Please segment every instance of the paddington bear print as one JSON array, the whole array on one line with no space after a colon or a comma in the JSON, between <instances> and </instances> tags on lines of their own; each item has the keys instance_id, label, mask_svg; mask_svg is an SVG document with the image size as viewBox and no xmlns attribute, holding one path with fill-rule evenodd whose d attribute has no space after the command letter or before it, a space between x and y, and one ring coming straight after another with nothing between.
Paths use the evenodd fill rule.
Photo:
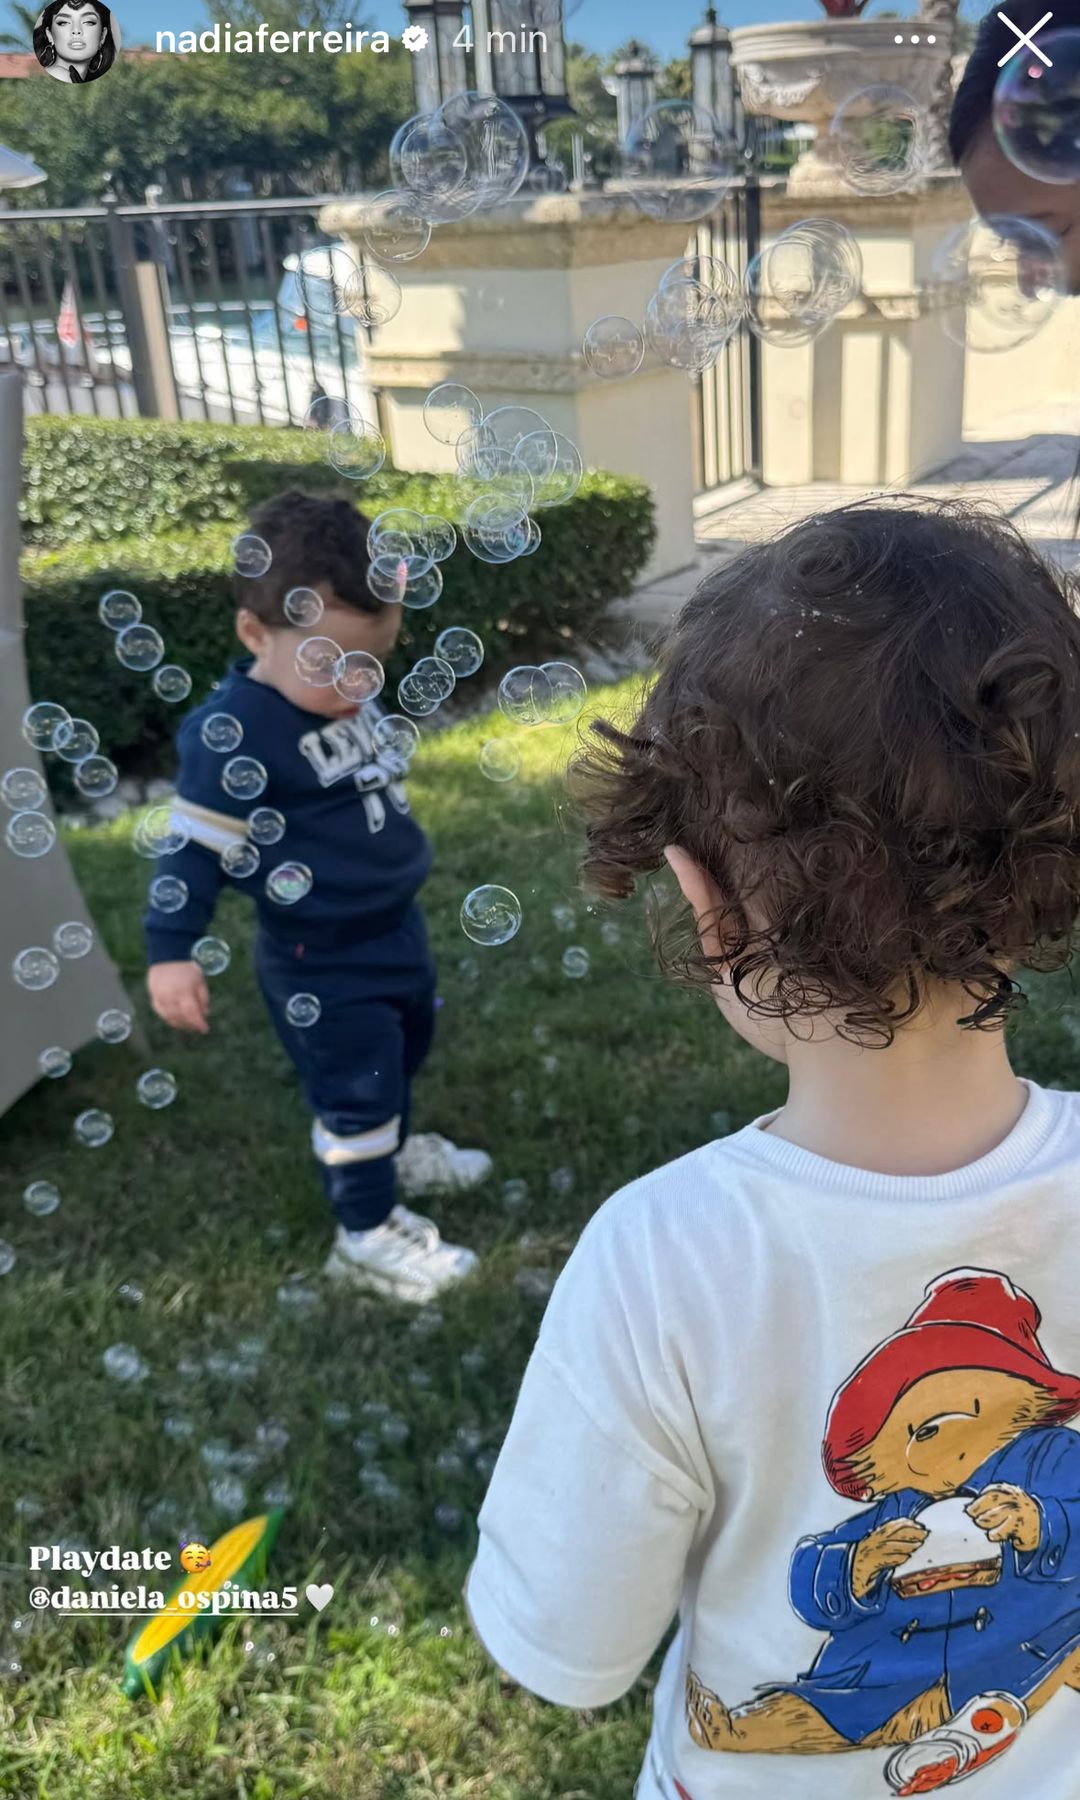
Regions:
<instances>
[{"instance_id":1,"label":"paddington bear print","mask_svg":"<svg viewBox=\"0 0 1080 1800\"><path fill-rule=\"evenodd\" d=\"M738 1703L714 1693L688 1669L685 1701L691 1738L700 1748L720 1752L820 1755L874 1749L883 1751L883 1790L906 1796L937 1792L1006 1754L1032 1716L1066 1686L1080 1690L1080 1432L1069 1424L1080 1412L1080 1377L1056 1368L1039 1343L1040 1314L1033 1300L999 1272L956 1268L934 1279L904 1327L878 1344L836 1390L826 1421L822 1457L829 1484L854 1508L829 1529L802 1539L794 1549L788 1576L790 1602L801 1620L825 1636L811 1668Z\"/></svg>"}]
</instances>

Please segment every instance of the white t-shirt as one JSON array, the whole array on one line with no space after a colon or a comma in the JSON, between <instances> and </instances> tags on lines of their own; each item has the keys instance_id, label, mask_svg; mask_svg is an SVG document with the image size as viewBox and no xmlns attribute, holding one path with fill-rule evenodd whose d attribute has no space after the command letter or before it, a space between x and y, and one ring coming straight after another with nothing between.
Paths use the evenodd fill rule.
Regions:
<instances>
[{"instance_id":1,"label":"white t-shirt","mask_svg":"<svg viewBox=\"0 0 1080 1800\"><path fill-rule=\"evenodd\" d=\"M1011 1134L985 1158L941 1177L889 1177L834 1163L762 1131L774 1112L627 1185L590 1219L550 1299L479 1520L480 1542L465 1596L475 1631L511 1678L549 1701L578 1709L607 1705L632 1687L677 1613L680 1626L663 1662L638 1800L860 1800L933 1791L974 1774L973 1800L1075 1800L1080 1790L1080 1097L1027 1083L1027 1106Z\"/></svg>"}]
</instances>

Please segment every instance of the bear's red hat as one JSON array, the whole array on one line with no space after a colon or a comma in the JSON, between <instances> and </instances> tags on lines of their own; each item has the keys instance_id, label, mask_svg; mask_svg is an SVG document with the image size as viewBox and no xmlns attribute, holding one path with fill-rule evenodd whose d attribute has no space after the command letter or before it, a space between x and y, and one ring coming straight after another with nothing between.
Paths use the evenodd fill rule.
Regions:
<instances>
[{"instance_id":1,"label":"bear's red hat","mask_svg":"<svg viewBox=\"0 0 1080 1800\"><path fill-rule=\"evenodd\" d=\"M1038 1341L1040 1314L1033 1300L997 1272L958 1268L939 1277L927 1287L924 1299L903 1329L877 1346L838 1390L830 1406L822 1452L825 1473L834 1489L851 1499L870 1498L851 1461L875 1437L901 1396L927 1375L965 1367L1003 1372L1048 1389L1058 1403L1045 1416L1046 1424L1060 1423L1080 1412L1080 1378L1054 1370Z\"/></svg>"}]
</instances>

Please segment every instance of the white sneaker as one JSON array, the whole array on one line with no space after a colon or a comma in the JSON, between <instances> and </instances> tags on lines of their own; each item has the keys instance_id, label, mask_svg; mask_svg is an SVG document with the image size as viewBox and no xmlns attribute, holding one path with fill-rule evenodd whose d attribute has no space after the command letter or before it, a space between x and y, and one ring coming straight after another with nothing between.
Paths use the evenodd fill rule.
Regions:
<instances>
[{"instance_id":1,"label":"white sneaker","mask_svg":"<svg viewBox=\"0 0 1080 1800\"><path fill-rule=\"evenodd\" d=\"M462 1280L478 1264L478 1257L471 1249L442 1242L436 1224L397 1204L385 1222L369 1231L352 1233L339 1225L333 1248L323 1270L331 1278L346 1280L394 1298L418 1304L427 1303L443 1290Z\"/></svg>"},{"instance_id":2,"label":"white sneaker","mask_svg":"<svg viewBox=\"0 0 1080 1800\"><path fill-rule=\"evenodd\" d=\"M461 1149L438 1133L409 1135L396 1158L396 1172L401 1191L410 1197L429 1192L453 1192L470 1188L484 1181L492 1172L492 1159L485 1151L473 1149Z\"/></svg>"}]
</instances>

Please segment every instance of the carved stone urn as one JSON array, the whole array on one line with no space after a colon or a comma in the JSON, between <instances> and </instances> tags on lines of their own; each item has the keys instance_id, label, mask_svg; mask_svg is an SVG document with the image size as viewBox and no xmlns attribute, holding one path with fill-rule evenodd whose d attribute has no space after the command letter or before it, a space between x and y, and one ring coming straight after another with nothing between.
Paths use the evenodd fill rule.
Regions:
<instances>
[{"instance_id":1,"label":"carved stone urn","mask_svg":"<svg viewBox=\"0 0 1080 1800\"><path fill-rule=\"evenodd\" d=\"M841 104L854 93L883 83L904 89L924 108L929 107L938 74L950 58L948 33L939 33L934 44L917 20L870 20L859 18L742 27L731 31L732 63L737 72L746 113L816 126L817 139L791 170L787 191L799 195L824 195L847 189L836 146L827 129Z\"/></svg>"}]
</instances>

